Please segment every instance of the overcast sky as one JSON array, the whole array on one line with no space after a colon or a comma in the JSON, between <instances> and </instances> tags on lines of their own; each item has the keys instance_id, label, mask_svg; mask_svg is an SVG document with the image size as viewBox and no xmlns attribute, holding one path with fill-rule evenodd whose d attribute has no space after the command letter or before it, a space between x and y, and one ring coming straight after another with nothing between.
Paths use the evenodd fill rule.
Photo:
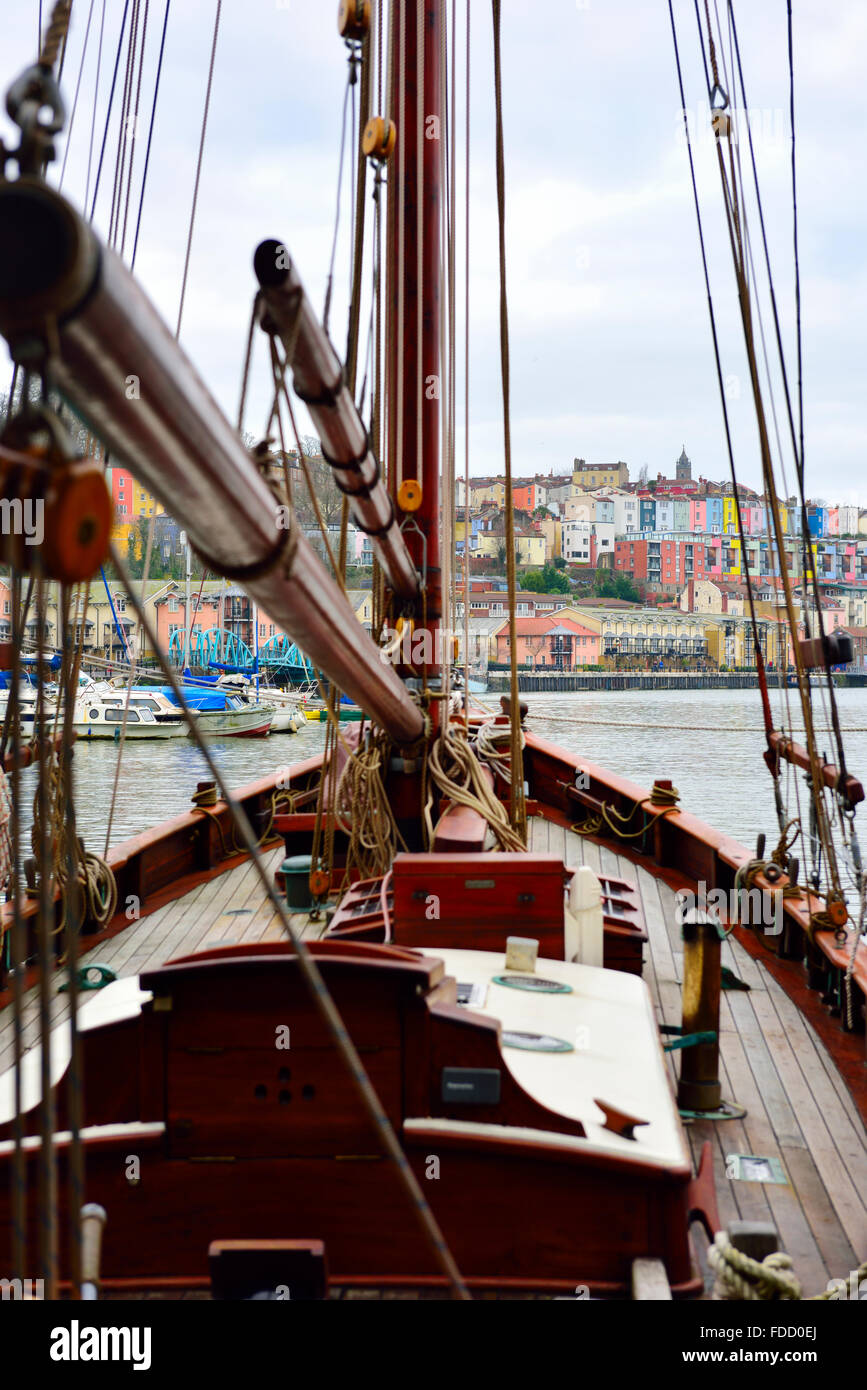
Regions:
<instances>
[{"instance_id":1,"label":"overcast sky","mask_svg":"<svg viewBox=\"0 0 867 1390\"><path fill-rule=\"evenodd\" d=\"M575 456L669 474L684 444L698 476L729 476L665 0L503 0L504 78L514 471L568 471ZM235 416L251 295L253 248L266 235L286 241L315 303L322 304L333 224L345 62L332 0L224 0L182 342L229 416ZM795 0L795 56L808 493L835 501L866 503L867 403L865 396L865 176L867 6L857 0ZM176 318L214 14L214 0L173 0L136 273L173 328ZM470 472L502 472L490 3L472 0ZM784 337L794 381L793 292L785 0L740 0L736 10ZM760 486L757 438L722 210L692 0L676 0L679 39L698 157L701 197L740 479ZM83 204L102 0L96 0L63 191L79 206ZM5 86L35 55L38 5L6 2L3 14L2 76ZM97 124L98 149L124 0L107 0ZM75 0L63 88L71 108L90 0ZM146 133L164 0L151 0L141 112ZM261 431L267 411L267 370L262 352L256 358L247 425ZM114 128L102 176L96 222L105 231L114 163ZM336 343L345 337L345 253L331 323ZM781 394L779 427L785 445L787 427ZM136 153L135 201L144 145ZM461 35L465 0L457 0Z\"/></svg>"}]
</instances>

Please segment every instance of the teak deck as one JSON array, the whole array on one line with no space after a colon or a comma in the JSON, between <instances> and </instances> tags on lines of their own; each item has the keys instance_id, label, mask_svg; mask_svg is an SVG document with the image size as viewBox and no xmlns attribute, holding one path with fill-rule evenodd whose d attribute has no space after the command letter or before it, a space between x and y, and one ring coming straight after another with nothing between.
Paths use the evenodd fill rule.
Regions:
<instances>
[{"instance_id":1,"label":"teak deck","mask_svg":"<svg viewBox=\"0 0 867 1390\"><path fill-rule=\"evenodd\" d=\"M743 1121L690 1122L687 1131L695 1163L705 1139L713 1145L719 1208L723 1222L735 1217L774 1222L807 1295L822 1291L830 1278L846 1278L867 1254L867 1137L856 1107L839 1072L816 1032L763 964L730 937L723 949L723 960L751 989L724 992L720 1026L723 1093L748 1109ZM281 926L249 860L209 880L87 951L82 963L101 962L120 975L137 974L178 956L219 944L283 939ZM551 821L535 818L531 824L531 848L557 854L571 867L582 863L635 885L641 896L649 939L644 975L653 995L660 1023L681 1023L681 946L672 888L627 857ZM779 1159L787 1179L786 1185L737 1180L726 1176L726 1154L753 1154ZM12 1063L12 1010L0 1014L0 1073ZM37 993L31 988L24 999L25 1046L37 1042ZM292 921L307 939L320 936L325 924L296 913ZM68 995L55 992L51 1019L55 1025L68 1015ZM272 875L283 857L282 847L267 851L262 859ZM675 1079L676 1053L669 1062ZM704 1240L696 1225L696 1242Z\"/></svg>"}]
</instances>

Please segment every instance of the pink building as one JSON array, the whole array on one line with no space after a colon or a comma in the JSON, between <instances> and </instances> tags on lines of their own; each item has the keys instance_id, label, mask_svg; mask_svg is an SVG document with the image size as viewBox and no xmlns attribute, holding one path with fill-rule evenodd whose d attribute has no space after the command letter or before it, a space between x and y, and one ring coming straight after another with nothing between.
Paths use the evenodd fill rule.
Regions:
<instances>
[{"instance_id":1,"label":"pink building","mask_svg":"<svg viewBox=\"0 0 867 1390\"><path fill-rule=\"evenodd\" d=\"M705 577L712 579L721 579L723 575L722 552L722 536L713 536L706 543ZM711 559L708 565L708 555Z\"/></svg>"},{"instance_id":2,"label":"pink building","mask_svg":"<svg viewBox=\"0 0 867 1390\"><path fill-rule=\"evenodd\" d=\"M702 533L706 531L706 497L690 498L690 529L694 532Z\"/></svg>"}]
</instances>

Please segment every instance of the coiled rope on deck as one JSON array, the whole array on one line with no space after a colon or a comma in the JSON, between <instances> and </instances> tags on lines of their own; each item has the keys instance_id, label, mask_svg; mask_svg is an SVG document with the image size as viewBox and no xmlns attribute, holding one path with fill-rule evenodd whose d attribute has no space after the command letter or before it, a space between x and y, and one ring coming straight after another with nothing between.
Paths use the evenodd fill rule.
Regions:
<instances>
[{"instance_id":1,"label":"coiled rope on deck","mask_svg":"<svg viewBox=\"0 0 867 1390\"><path fill-rule=\"evenodd\" d=\"M719 1231L708 1251L708 1262L716 1277L715 1295L722 1300L757 1301L799 1301L802 1297L801 1285L793 1271L791 1258L783 1252L775 1252L758 1261L739 1250L732 1244L726 1231Z\"/></svg>"},{"instance_id":2,"label":"coiled rope on deck","mask_svg":"<svg viewBox=\"0 0 867 1390\"><path fill-rule=\"evenodd\" d=\"M719 1231L708 1251L708 1262L715 1275L714 1298L725 1301L840 1301L842 1289L846 1289L846 1280L832 1279L826 1289L820 1293L804 1298L801 1285L794 1271L792 1258L783 1251L774 1252L759 1261L739 1250L732 1244L726 1231ZM857 1291L867 1276L867 1260L848 1276Z\"/></svg>"},{"instance_id":3,"label":"coiled rope on deck","mask_svg":"<svg viewBox=\"0 0 867 1390\"><path fill-rule=\"evenodd\" d=\"M520 832L511 825L504 804L498 799L484 776L484 766L468 742L464 733L454 726L448 725L441 728L436 740L431 745L428 763L430 778L442 795L452 802L475 809L487 822L494 835L500 850L510 852L525 852L527 847ZM424 813L432 842L434 833L430 818L433 797L429 794Z\"/></svg>"},{"instance_id":4,"label":"coiled rope on deck","mask_svg":"<svg viewBox=\"0 0 867 1390\"><path fill-rule=\"evenodd\" d=\"M653 825L671 809L675 809L681 797L678 789L655 781L649 797L637 799L626 814L622 813L611 803L602 801L598 812L588 811L583 821L572 824L569 828L577 834L588 836L598 834L604 825L621 840L637 839L646 835ZM650 816L638 830L631 831L623 828L629 825L638 810L643 808L645 800L660 808Z\"/></svg>"},{"instance_id":5,"label":"coiled rope on deck","mask_svg":"<svg viewBox=\"0 0 867 1390\"><path fill-rule=\"evenodd\" d=\"M49 839L54 848L56 882L61 894L62 912L60 921L54 929L54 935L60 934L66 926L67 906L70 893L70 866L75 865L77 881L84 898L86 918L101 928L107 925L116 910L118 897L115 875L106 860L95 852L86 850L79 836L71 842L64 797L62 771L56 752L52 749L47 758ZM41 801L38 787L34 797L31 843L34 854L39 855L39 848L43 841Z\"/></svg>"}]
</instances>

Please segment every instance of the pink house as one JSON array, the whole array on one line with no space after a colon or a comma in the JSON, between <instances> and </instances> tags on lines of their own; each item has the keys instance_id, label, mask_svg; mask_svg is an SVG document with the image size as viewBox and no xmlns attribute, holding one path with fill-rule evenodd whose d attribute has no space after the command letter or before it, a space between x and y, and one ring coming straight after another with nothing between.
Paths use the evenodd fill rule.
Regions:
<instances>
[{"instance_id":1,"label":"pink house","mask_svg":"<svg viewBox=\"0 0 867 1390\"><path fill-rule=\"evenodd\" d=\"M706 531L706 498L690 498L690 527L692 531L702 533Z\"/></svg>"},{"instance_id":2,"label":"pink house","mask_svg":"<svg viewBox=\"0 0 867 1390\"><path fill-rule=\"evenodd\" d=\"M707 543L707 549L711 557L711 562L708 566L706 554L705 573L705 578L721 579L723 575L722 554L722 536L712 536Z\"/></svg>"}]
</instances>

